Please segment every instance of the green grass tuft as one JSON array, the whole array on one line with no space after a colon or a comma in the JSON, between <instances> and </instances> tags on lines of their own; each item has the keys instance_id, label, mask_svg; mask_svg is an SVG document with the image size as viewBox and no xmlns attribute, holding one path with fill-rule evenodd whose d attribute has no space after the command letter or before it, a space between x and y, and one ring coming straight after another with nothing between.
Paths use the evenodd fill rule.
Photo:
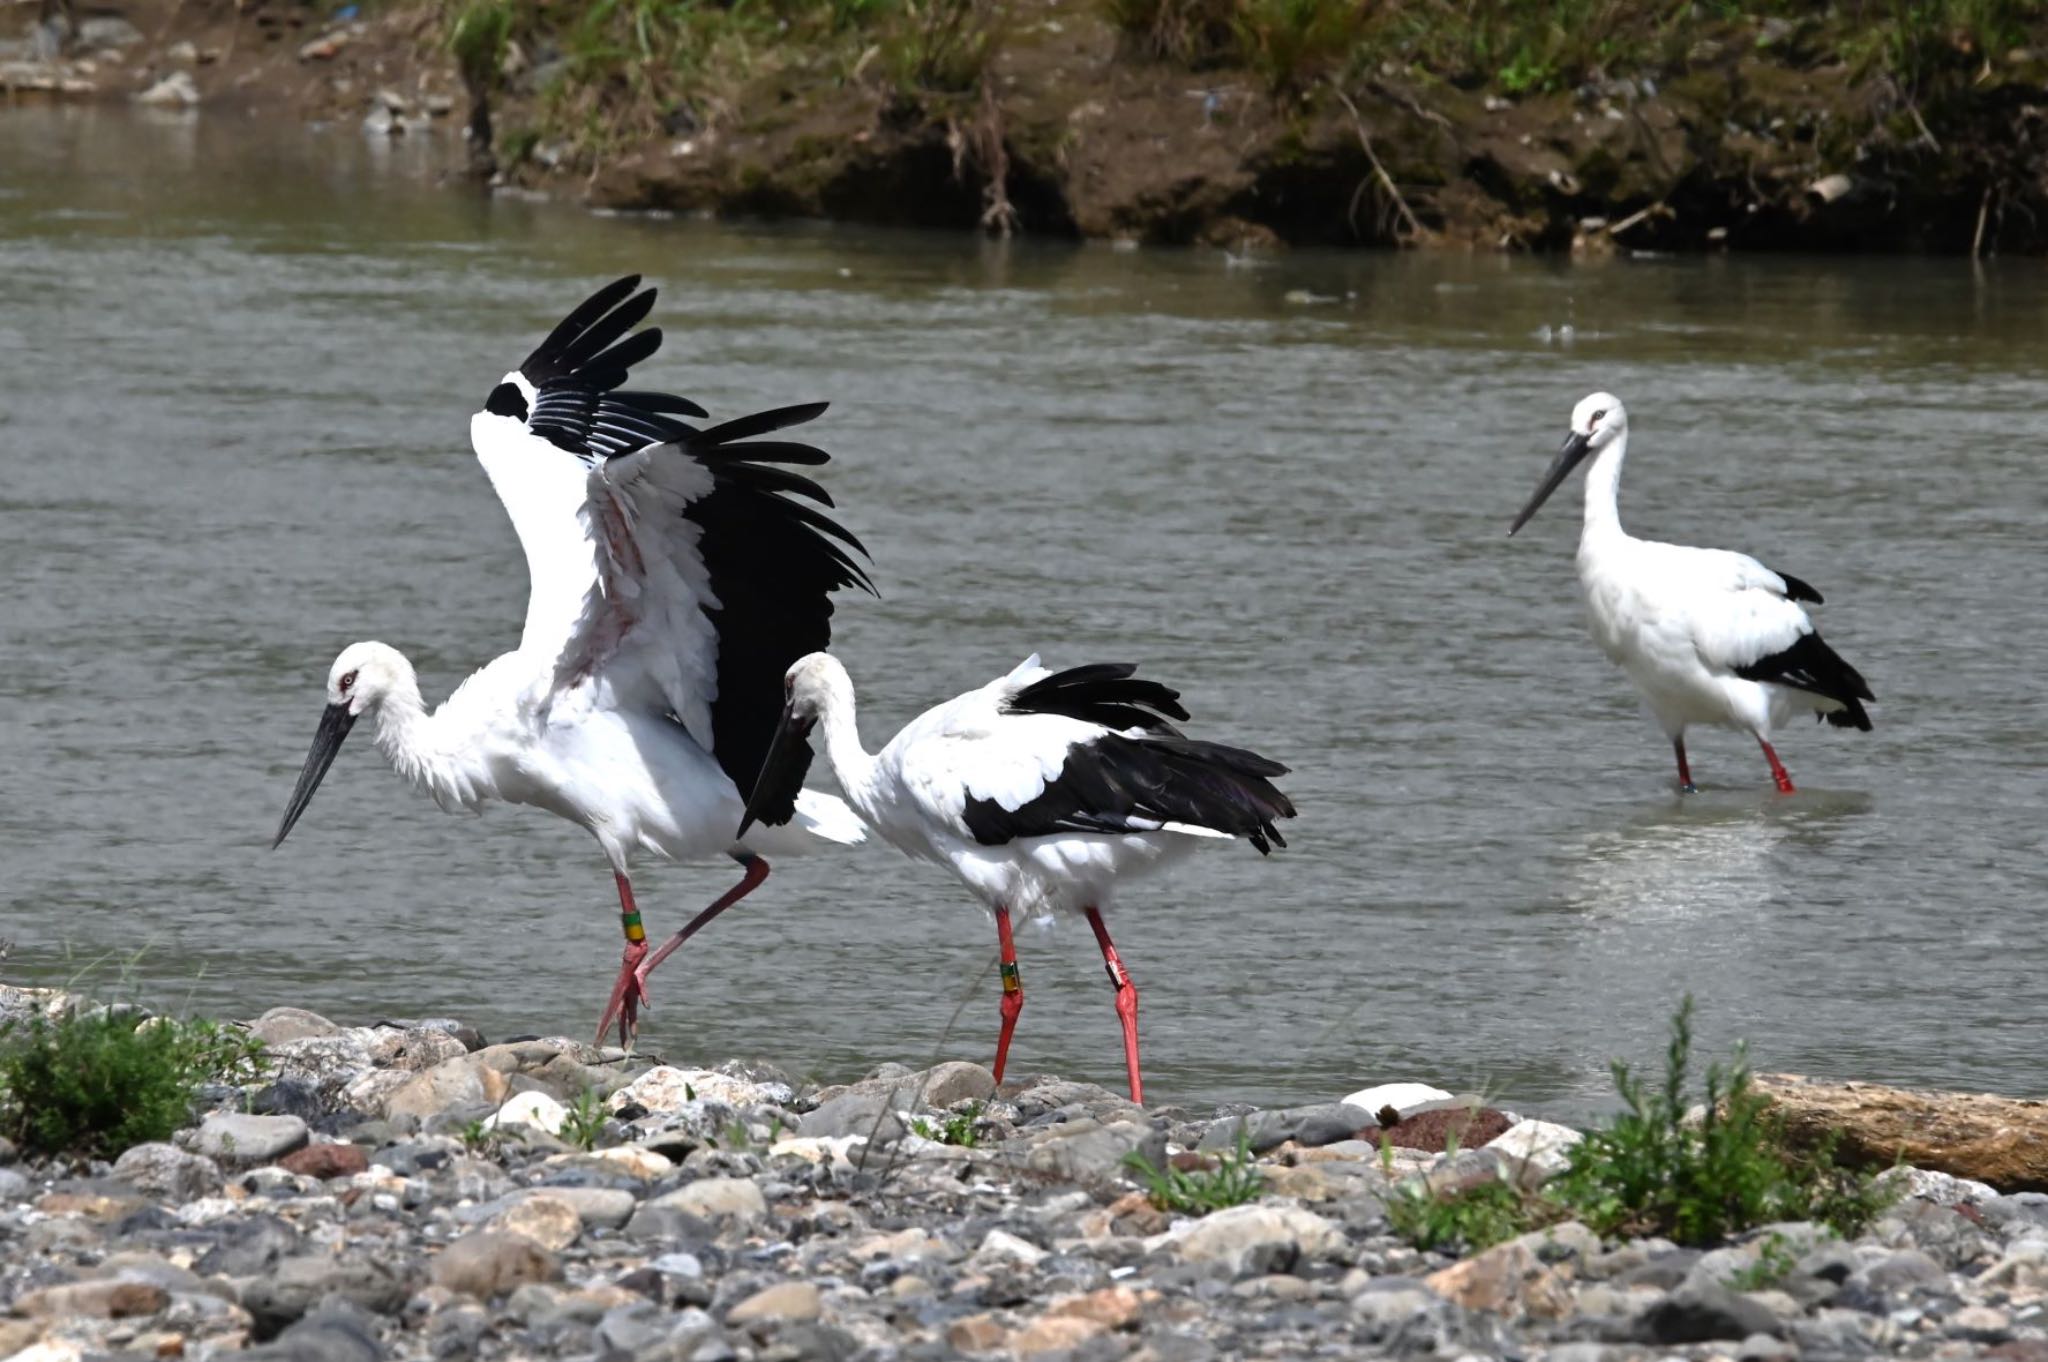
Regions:
<instances>
[{"instance_id":1,"label":"green grass tuft","mask_svg":"<svg viewBox=\"0 0 2048 1362\"><path fill-rule=\"evenodd\" d=\"M156 1018L138 1025L135 1016L104 1011L53 1019L38 1017L0 1027L0 1131L33 1156L112 1158L136 1144L164 1140L189 1121L200 1085L215 1082L242 1084L260 1079L264 1064L261 1042L234 1028L209 1021L185 1022Z\"/></svg>"},{"instance_id":2,"label":"green grass tuft","mask_svg":"<svg viewBox=\"0 0 2048 1362\"><path fill-rule=\"evenodd\" d=\"M1433 1189L1426 1178L1418 1177L1398 1182L1387 1195L1386 1212L1393 1231L1423 1250L1447 1249L1470 1253L1508 1240L1548 1219L1530 1194L1507 1182L1493 1182L1454 1191ZM1391 1177L1393 1146L1389 1138L1382 1137L1382 1162ZM1447 1142L1444 1159L1453 1159L1458 1151L1455 1138Z\"/></svg>"},{"instance_id":3,"label":"green grass tuft","mask_svg":"<svg viewBox=\"0 0 2048 1362\"><path fill-rule=\"evenodd\" d=\"M1664 1236L1686 1245L1711 1245L1769 1222L1814 1220L1852 1238L1894 1201L1897 1191L1872 1175L1836 1166L1830 1145L1805 1151L1792 1146L1753 1083L1742 1047L1730 1062L1711 1062L1702 1078L1698 1116L1692 1115L1692 999L1688 996L1673 1016L1662 1081L1652 1089L1619 1061L1612 1068L1623 1110L1573 1148L1568 1167L1534 1194L1501 1183L1455 1192L1434 1192L1424 1184L1403 1184L1389 1195L1388 1214L1395 1230L1421 1247L1480 1247L1547 1224L1575 1218L1602 1235ZM1769 1271L1776 1265L1767 1248L1756 1270Z\"/></svg>"},{"instance_id":4,"label":"green grass tuft","mask_svg":"<svg viewBox=\"0 0 2048 1362\"><path fill-rule=\"evenodd\" d=\"M960 1112L947 1115L943 1120L935 1122L923 1117L912 1118L910 1131L920 1137L950 1146L974 1149L979 1143L976 1126L983 1108L981 1103L972 1103Z\"/></svg>"},{"instance_id":5,"label":"green grass tuft","mask_svg":"<svg viewBox=\"0 0 2048 1362\"><path fill-rule=\"evenodd\" d=\"M1249 1147L1249 1135L1241 1128L1235 1150L1218 1156L1218 1167L1213 1170L1183 1171L1168 1165L1164 1169L1156 1167L1139 1152L1133 1151L1123 1162L1145 1186L1152 1204L1162 1211L1198 1215L1250 1202L1261 1193L1263 1181Z\"/></svg>"},{"instance_id":6,"label":"green grass tuft","mask_svg":"<svg viewBox=\"0 0 2048 1362\"><path fill-rule=\"evenodd\" d=\"M567 1107L559 1134L563 1140L587 1152L593 1150L602 1136L609 1114L597 1089L592 1088L583 1090Z\"/></svg>"},{"instance_id":7,"label":"green grass tuft","mask_svg":"<svg viewBox=\"0 0 2048 1362\"><path fill-rule=\"evenodd\" d=\"M1714 1243L1757 1225L1782 1220L1817 1220L1848 1236L1858 1232L1889 1203L1890 1194L1869 1175L1836 1168L1829 1147L1810 1153L1793 1150L1752 1082L1745 1051L1739 1046L1731 1063L1711 1062L1704 1073L1700 1117L1689 1121L1693 1002L1688 995L1673 1017L1662 1082L1651 1089L1619 1061L1612 1069L1624 1110L1572 1149L1570 1166L1544 1190L1600 1234L1663 1235L1687 1245Z\"/></svg>"}]
</instances>

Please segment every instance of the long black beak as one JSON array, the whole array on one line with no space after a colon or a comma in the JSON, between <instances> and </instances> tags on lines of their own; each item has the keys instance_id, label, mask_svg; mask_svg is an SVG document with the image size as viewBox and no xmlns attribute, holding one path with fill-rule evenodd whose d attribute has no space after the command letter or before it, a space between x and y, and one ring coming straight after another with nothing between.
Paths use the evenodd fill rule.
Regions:
<instances>
[{"instance_id":1,"label":"long black beak","mask_svg":"<svg viewBox=\"0 0 2048 1362\"><path fill-rule=\"evenodd\" d=\"M1590 436L1574 432L1567 438L1533 496L1515 519L1508 533L1512 536L1525 525L1583 459L1590 448Z\"/></svg>"},{"instance_id":2,"label":"long black beak","mask_svg":"<svg viewBox=\"0 0 2048 1362\"><path fill-rule=\"evenodd\" d=\"M273 843L273 850L281 844L305 810L355 721L346 703L336 703L326 707Z\"/></svg>"},{"instance_id":3,"label":"long black beak","mask_svg":"<svg viewBox=\"0 0 2048 1362\"><path fill-rule=\"evenodd\" d=\"M796 718L791 705L786 704L736 835L741 837L755 821L774 827L786 824L795 816L795 803L814 755L807 739L816 722L815 718Z\"/></svg>"}]
</instances>

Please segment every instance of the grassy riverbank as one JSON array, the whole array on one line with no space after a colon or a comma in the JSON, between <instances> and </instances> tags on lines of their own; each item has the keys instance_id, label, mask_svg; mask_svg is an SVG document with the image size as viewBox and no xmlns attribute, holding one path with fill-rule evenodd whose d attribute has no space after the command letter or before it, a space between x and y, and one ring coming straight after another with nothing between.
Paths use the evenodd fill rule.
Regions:
<instances>
[{"instance_id":1,"label":"grassy riverbank","mask_svg":"<svg viewBox=\"0 0 2048 1362\"><path fill-rule=\"evenodd\" d=\"M1855 0L1823 9L1803 4L1489 0L1374 6L1335 0L925 0L793 0L713 6L678 0L614 0L566 17L534 0L460 0L439 13L457 47L483 40L473 65L509 112L500 121L500 163L517 177L584 176L596 200L613 206L758 212L1219 244L1444 242L1534 248L1746 246L1932 250L2040 249L2043 147L2036 109L2048 40L2043 6L2014 0Z\"/></svg>"},{"instance_id":2,"label":"grassy riverbank","mask_svg":"<svg viewBox=\"0 0 2048 1362\"><path fill-rule=\"evenodd\" d=\"M294 4L130 3L167 52L181 36L196 42L199 100L288 101L310 116L360 118L386 97L471 95L490 149L477 171L615 208L718 212L1225 245L1463 245L1491 249L1791 249L2006 253L2048 250L2047 7L2035 0L1846 0L1820 7L1783 0L1437 0L1361 4L1345 0L671 0L390 0L326 17Z\"/></svg>"}]
</instances>

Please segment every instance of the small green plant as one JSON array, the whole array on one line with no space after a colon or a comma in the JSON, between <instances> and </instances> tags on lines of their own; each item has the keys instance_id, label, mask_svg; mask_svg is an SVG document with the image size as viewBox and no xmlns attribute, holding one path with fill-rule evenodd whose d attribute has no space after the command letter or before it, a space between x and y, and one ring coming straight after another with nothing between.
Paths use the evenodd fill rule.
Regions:
<instances>
[{"instance_id":1,"label":"small green plant","mask_svg":"<svg viewBox=\"0 0 2048 1362\"><path fill-rule=\"evenodd\" d=\"M1693 1003L1688 995L1673 1017L1662 1084L1652 1091L1620 1061L1611 1066L1625 1110L1573 1148L1568 1167L1545 1191L1598 1233L1660 1234L1689 1245L1713 1243L1757 1225L1779 1220L1817 1220L1851 1237L1887 1206L1891 1193L1870 1175L1838 1168L1828 1146L1806 1153L1787 1144L1780 1123L1768 1114L1768 1101L1754 1089L1744 1050L1738 1045L1734 1061L1707 1066L1699 1118L1688 1119Z\"/></svg>"},{"instance_id":2,"label":"small green plant","mask_svg":"<svg viewBox=\"0 0 2048 1362\"><path fill-rule=\"evenodd\" d=\"M1360 42L1367 8L1353 0L1238 0L1232 20L1235 42L1245 61L1275 93L1298 92L1349 57Z\"/></svg>"},{"instance_id":3,"label":"small green plant","mask_svg":"<svg viewBox=\"0 0 2048 1362\"><path fill-rule=\"evenodd\" d=\"M1126 1156L1124 1163L1144 1185L1153 1206L1163 1211L1199 1215L1253 1201L1260 1193L1263 1181L1249 1146L1249 1133L1240 1127L1235 1150L1218 1156L1215 1170L1183 1171L1168 1164L1164 1169L1155 1166L1137 1150Z\"/></svg>"},{"instance_id":4,"label":"small green plant","mask_svg":"<svg viewBox=\"0 0 2048 1362\"><path fill-rule=\"evenodd\" d=\"M261 1082L270 1066L264 1041L241 1027L223 1024L210 1019L196 1019L182 1024L191 1069L201 1080L241 1087Z\"/></svg>"},{"instance_id":5,"label":"small green plant","mask_svg":"<svg viewBox=\"0 0 2048 1362\"><path fill-rule=\"evenodd\" d=\"M922 1116L911 1120L911 1132L926 1139L950 1146L973 1148L979 1143L975 1127L983 1109L981 1103L972 1103L961 1111L947 1115L942 1121L935 1122Z\"/></svg>"},{"instance_id":6,"label":"small green plant","mask_svg":"<svg viewBox=\"0 0 2048 1362\"><path fill-rule=\"evenodd\" d=\"M1524 1232L1543 1220L1555 1218L1540 1199L1525 1193L1507 1181L1493 1181L1462 1189L1436 1189L1425 1176L1397 1181L1386 1197L1386 1214L1393 1231L1423 1250L1452 1249L1469 1252L1485 1249ZM1393 1177L1392 1141L1382 1137L1382 1168ZM1454 1136L1446 1141L1445 1162L1456 1158L1457 1142Z\"/></svg>"},{"instance_id":7,"label":"small green plant","mask_svg":"<svg viewBox=\"0 0 2048 1362\"><path fill-rule=\"evenodd\" d=\"M561 1137L566 1141L585 1151L593 1150L602 1136L608 1114L595 1088L583 1090L567 1107L560 1131Z\"/></svg>"},{"instance_id":8,"label":"small green plant","mask_svg":"<svg viewBox=\"0 0 2048 1362\"><path fill-rule=\"evenodd\" d=\"M472 87L492 88L497 84L499 71L512 31L514 15L512 5L505 0L462 0L445 20L448 47L466 84Z\"/></svg>"},{"instance_id":9,"label":"small green plant","mask_svg":"<svg viewBox=\"0 0 2048 1362\"><path fill-rule=\"evenodd\" d=\"M1752 1264L1731 1274L1727 1282L1731 1288L1741 1291L1755 1291L1770 1288L1787 1278L1796 1267L1798 1254L1795 1246L1780 1233L1772 1232L1758 1245L1757 1259Z\"/></svg>"},{"instance_id":10,"label":"small green plant","mask_svg":"<svg viewBox=\"0 0 2048 1362\"><path fill-rule=\"evenodd\" d=\"M474 1119L465 1123L457 1134L467 1152L488 1157L509 1146L523 1143L522 1126L493 1125L481 1119Z\"/></svg>"},{"instance_id":11,"label":"small green plant","mask_svg":"<svg viewBox=\"0 0 2048 1362\"><path fill-rule=\"evenodd\" d=\"M1004 43L1009 25L1007 7L996 0L905 0L900 18L883 31L882 56L900 88L908 92L955 94L976 91Z\"/></svg>"},{"instance_id":12,"label":"small green plant","mask_svg":"<svg viewBox=\"0 0 2048 1362\"><path fill-rule=\"evenodd\" d=\"M138 1025L135 1016L111 1010L55 1018L37 1017L0 1028L0 1132L34 1155L110 1158L137 1143L165 1140L189 1119L199 1085L216 1081L243 1081L260 1071L261 1046L242 1033L210 1023L185 1023L160 1018Z\"/></svg>"}]
</instances>

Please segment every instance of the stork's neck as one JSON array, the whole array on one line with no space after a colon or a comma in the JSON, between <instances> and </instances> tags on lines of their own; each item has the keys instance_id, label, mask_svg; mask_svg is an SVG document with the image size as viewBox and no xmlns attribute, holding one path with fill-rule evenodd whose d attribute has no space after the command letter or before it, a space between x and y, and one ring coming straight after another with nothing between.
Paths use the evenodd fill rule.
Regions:
<instances>
[{"instance_id":1,"label":"stork's neck","mask_svg":"<svg viewBox=\"0 0 2048 1362\"><path fill-rule=\"evenodd\" d=\"M1582 545L1606 537L1624 535L1618 513L1618 495L1621 472L1626 455L1627 434L1624 429L1595 459L1585 477Z\"/></svg>"},{"instance_id":2,"label":"stork's neck","mask_svg":"<svg viewBox=\"0 0 2048 1362\"><path fill-rule=\"evenodd\" d=\"M842 674L830 688L820 711L819 726L828 760L849 803L865 818L870 816L879 779L878 760L862 746L857 725L857 709L851 682Z\"/></svg>"},{"instance_id":3,"label":"stork's neck","mask_svg":"<svg viewBox=\"0 0 2048 1362\"><path fill-rule=\"evenodd\" d=\"M473 806L477 802L474 785L451 755L444 731L447 707L435 714L427 713L413 669L407 663L376 704L376 744L394 771L415 788L433 796L444 809Z\"/></svg>"}]
</instances>

